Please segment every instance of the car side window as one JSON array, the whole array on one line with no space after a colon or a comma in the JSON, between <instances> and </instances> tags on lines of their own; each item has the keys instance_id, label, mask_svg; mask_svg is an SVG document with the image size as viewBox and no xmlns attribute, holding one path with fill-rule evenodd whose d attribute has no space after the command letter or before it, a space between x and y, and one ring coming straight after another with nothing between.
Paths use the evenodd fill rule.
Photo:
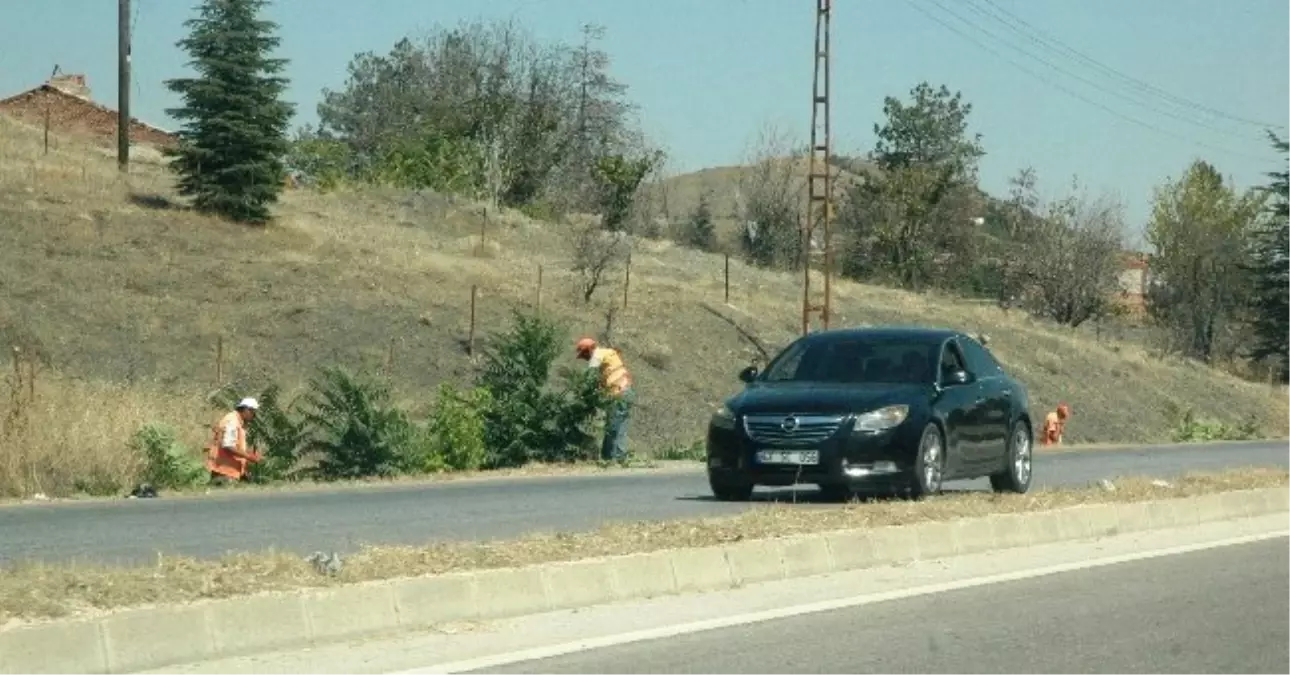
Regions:
<instances>
[{"instance_id":1,"label":"car side window","mask_svg":"<svg viewBox=\"0 0 1290 675\"><path fill-rule=\"evenodd\" d=\"M957 346L953 341L945 343L943 349L941 363L941 379L947 378L951 374L959 370L968 370L965 366L964 361Z\"/></svg>"},{"instance_id":2,"label":"car side window","mask_svg":"<svg viewBox=\"0 0 1290 675\"><path fill-rule=\"evenodd\" d=\"M979 377L995 376L1002 372L1001 367L986 348L975 340L968 338L961 338L956 341L962 349L970 371Z\"/></svg>"}]
</instances>

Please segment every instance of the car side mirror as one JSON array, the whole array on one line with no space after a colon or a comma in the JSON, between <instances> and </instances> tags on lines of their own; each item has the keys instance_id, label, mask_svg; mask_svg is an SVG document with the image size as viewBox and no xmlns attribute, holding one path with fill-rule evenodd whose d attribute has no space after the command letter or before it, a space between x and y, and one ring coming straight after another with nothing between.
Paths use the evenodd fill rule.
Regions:
<instances>
[{"instance_id":1,"label":"car side mirror","mask_svg":"<svg viewBox=\"0 0 1290 675\"><path fill-rule=\"evenodd\" d=\"M738 377L743 383L752 383L760 371L754 366L748 366L739 372Z\"/></svg>"},{"instance_id":2,"label":"car side mirror","mask_svg":"<svg viewBox=\"0 0 1290 675\"><path fill-rule=\"evenodd\" d=\"M964 385L969 384L972 380L972 376L966 370L954 370L947 374L945 378L945 383L948 385Z\"/></svg>"}]
</instances>

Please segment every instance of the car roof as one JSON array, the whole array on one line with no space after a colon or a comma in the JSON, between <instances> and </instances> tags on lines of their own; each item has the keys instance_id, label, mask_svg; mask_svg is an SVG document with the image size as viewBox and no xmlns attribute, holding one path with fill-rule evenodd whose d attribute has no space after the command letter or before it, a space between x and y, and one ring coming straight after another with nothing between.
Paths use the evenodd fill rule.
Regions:
<instances>
[{"instance_id":1,"label":"car roof","mask_svg":"<svg viewBox=\"0 0 1290 675\"><path fill-rule=\"evenodd\" d=\"M951 338L961 338L966 337L962 332L950 329L942 328L915 326L872 326L870 327L860 327L838 328L812 333L807 337L826 339L851 337L859 338L896 339L907 339L920 342L940 341Z\"/></svg>"}]
</instances>

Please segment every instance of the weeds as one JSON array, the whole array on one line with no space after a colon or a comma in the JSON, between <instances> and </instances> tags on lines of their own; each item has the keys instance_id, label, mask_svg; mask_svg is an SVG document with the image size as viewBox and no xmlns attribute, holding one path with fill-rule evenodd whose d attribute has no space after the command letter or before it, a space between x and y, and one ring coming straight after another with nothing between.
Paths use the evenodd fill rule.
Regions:
<instances>
[{"instance_id":1,"label":"weeds","mask_svg":"<svg viewBox=\"0 0 1290 675\"><path fill-rule=\"evenodd\" d=\"M179 441L177 431L168 424L148 423L138 430L130 440L129 447L133 453L142 456L144 463L143 480L157 488L180 488L193 486L205 479L207 474L204 464Z\"/></svg>"},{"instance_id":2,"label":"weeds","mask_svg":"<svg viewBox=\"0 0 1290 675\"><path fill-rule=\"evenodd\" d=\"M420 460L420 470L428 473L446 470L461 471L476 471L483 467L488 460L487 429L487 414L491 408L493 399L488 389L481 387L463 391L448 382L440 386L435 408L428 425L428 445Z\"/></svg>"},{"instance_id":3,"label":"weeds","mask_svg":"<svg viewBox=\"0 0 1290 675\"><path fill-rule=\"evenodd\" d=\"M694 461L701 462L706 460L706 450L704 442L700 440L686 445L676 445L668 446L659 451L654 454L654 459L669 461Z\"/></svg>"},{"instance_id":4,"label":"weeds","mask_svg":"<svg viewBox=\"0 0 1290 675\"><path fill-rule=\"evenodd\" d=\"M1218 441L1251 440L1259 437L1258 423L1256 419L1248 418L1239 424L1233 425L1221 421L1197 417L1193 410L1189 409L1181 413L1173 430L1173 441L1183 443L1202 443Z\"/></svg>"}]
</instances>

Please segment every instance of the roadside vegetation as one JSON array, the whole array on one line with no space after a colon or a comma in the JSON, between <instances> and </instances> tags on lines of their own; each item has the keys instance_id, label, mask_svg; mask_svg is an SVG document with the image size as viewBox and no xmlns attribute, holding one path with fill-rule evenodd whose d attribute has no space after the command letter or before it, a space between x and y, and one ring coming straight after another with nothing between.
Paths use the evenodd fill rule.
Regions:
<instances>
[{"instance_id":1,"label":"roadside vegetation","mask_svg":"<svg viewBox=\"0 0 1290 675\"><path fill-rule=\"evenodd\" d=\"M267 457L253 472L258 483L374 479L579 462L592 458L602 402L569 355L572 337L586 334L623 349L641 394L629 428L639 457L697 460L706 417L736 387L735 372L790 342L799 332L801 262L796 225L805 208L803 143L769 129L752 142L746 164L673 176L664 150L647 138L593 26L577 44L543 43L514 23L468 23L353 58L346 81L322 93L318 126L287 135L288 108L279 101L290 65L273 58L275 26L257 20L263 1L212 2L181 46L198 63L196 79L167 83L180 97L180 143L162 155L140 146L123 181L104 146L57 134L46 152L40 130L5 118L0 121L0 337L6 351L7 402L0 417L0 497L121 495L142 481L181 490L205 481L198 454L221 407L253 394L265 405L250 432ZM1238 191L1215 166L1199 161L1160 188L1146 233L1158 282L1136 314L1117 290L1127 225L1116 200L1075 187L1049 203L1039 199L1035 171L1020 170L1006 199L986 195L976 179L988 142L972 130L972 104L946 86L918 83L902 96L885 96L872 152L836 159L840 273L833 295L837 325L932 324L989 335L989 348L1030 388L1035 420L1064 400L1075 411L1065 436L1070 443L1195 441L1286 436L1285 174L1265 187ZM206 58L215 43L245 52L237 87ZM242 140L240 156L219 155L228 142L205 134L231 125ZM255 181L226 183L227 166L241 166Z\"/></svg>"},{"instance_id":2,"label":"roadside vegetation","mask_svg":"<svg viewBox=\"0 0 1290 675\"><path fill-rule=\"evenodd\" d=\"M884 501L804 509L772 504L762 505L735 516L670 521L612 523L590 532L542 534L504 541L437 543L422 547L368 546L352 555L340 555L339 570L321 570L304 558L283 553L241 553L213 561L161 556L155 565L136 567L31 564L0 569L0 625L13 621L31 621L146 605L167 604L360 582L705 546L793 535L960 519L1000 513L1027 513L1085 504L1134 502L1290 485L1290 473L1280 469L1247 469L1185 476L1171 482L1142 478L1115 478L1108 486L1042 490L1023 495L976 492L943 495L920 502Z\"/></svg>"}]
</instances>

